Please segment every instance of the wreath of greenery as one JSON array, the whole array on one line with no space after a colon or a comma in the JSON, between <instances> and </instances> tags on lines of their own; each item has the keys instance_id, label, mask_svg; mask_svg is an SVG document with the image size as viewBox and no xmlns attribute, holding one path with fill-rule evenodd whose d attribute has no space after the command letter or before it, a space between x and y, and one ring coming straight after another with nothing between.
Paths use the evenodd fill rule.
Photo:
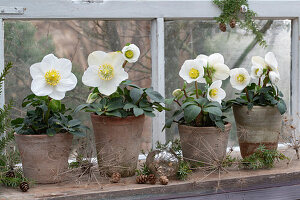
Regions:
<instances>
[{"instance_id":1,"label":"wreath of greenery","mask_svg":"<svg viewBox=\"0 0 300 200\"><path fill-rule=\"evenodd\" d=\"M226 24L229 24L231 28L234 28L237 22L239 25L239 27L247 31L252 31L252 33L256 36L256 40L257 40L260 46L265 47L267 46L266 42L264 39L263 33L259 31L257 23L255 23L254 18L254 17L258 15L253 11L249 9L248 0L213 0L213 3L217 6L222 10L222 12L219 17L214 18L219 24L220 29L224 32L226 31Z\"/></svg>"}]
</instances>

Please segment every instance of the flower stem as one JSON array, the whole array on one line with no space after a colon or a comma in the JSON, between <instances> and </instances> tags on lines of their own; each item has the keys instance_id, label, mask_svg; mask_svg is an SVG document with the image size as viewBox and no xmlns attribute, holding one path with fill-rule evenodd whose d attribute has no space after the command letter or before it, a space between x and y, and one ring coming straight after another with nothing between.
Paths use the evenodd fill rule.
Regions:
<instances>
[{"instance_id":1,"label":"flower stem","mask_svg":"<svg viewBox=\"0 0 300 200\"><path fill-rule=\"evenodd\" d=\"M50 113L50 103L52 99L52 98L49 97L49 100L47 112L45 116L45 123L48 124L48 121Z\"/></svg>"},{"instance_id":2,"label":"flower stem","mask_svg":"<svg viewBox=\"0 0 300 200\"><path fill-rule=\"evenodd\" d=\"M128 62L129 61L125 60L122 66L124 69L125 67Z\"/></svg>"},{"instance_id":3,"label":"flower stem","mask_svg":"<svg viewBox=\"0 0 300 200\"><path fill-rule=\"evenodd\" d=\"M174 98L174 102L176 102L181 108L181 105L179 101L175 99Z\"/></svg>"},{"instance_id":4,"label":"flower stem","mask_svg":"<svg viewBox=\"0 0 300 200\"><path fill-rule=\"evenodd\" d=\"M247 88L245 88L245 91L248 102L250 102L250 100Z\"/></svg>"},{"instance_id":5,"label":"flower stem","mask_svg":"<svg viewBox=\"0 0 300 200\"><path fill-rule=\"evenodd\" d=\"M183 91L186 98L188 98L188 96L185 89L181 90Z\"/></svg>"},{"instance_id":6,"label":"flower stem","mask_svg":"<svg viewBox=\"0 0 300 200\"><path fill-rule=\"evenodd\" d=\"M198 86L196 81L195 82L196 95L197 100L199 97L198 90Z\"/></svg>"}]
</instances>

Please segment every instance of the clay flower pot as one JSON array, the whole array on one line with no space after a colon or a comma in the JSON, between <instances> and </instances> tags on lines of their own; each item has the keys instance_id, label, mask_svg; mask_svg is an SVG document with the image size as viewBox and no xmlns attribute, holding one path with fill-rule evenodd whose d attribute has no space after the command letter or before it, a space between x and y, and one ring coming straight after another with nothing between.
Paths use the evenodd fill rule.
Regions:
<instances>
[{"instance_id":1,"label":"clay flower pot","mask_svg":"<svg viewBox=\"0 0 300 200\"><path fill-rule=\"evenodd\" d=\"M135 116L131 116L124 118L115 117L103 116L96 115L92 113L91 116L94 132L99 170L103 171L109 175L110 175L114 172L120 173L122 177L126 177L135 175L135 171L137 167L138 158L140 151L141 141L141 137L145 118L144 115L136 117Z\"/></svg>"},{"instance_id":2,"label":"clay flower pot","mask_svg":"<svg viewBox=\"0 0 300 200\"><path fill-rule=\"evenodd\" d=\"M279 137L280 132L282 124L282 117L280 113L276 107L266 106L255 106L250 110L248 110L247 106L241 106L233 105L233 111L237 128L237 134L239 142L241 154L243 158L244 158L254 153L254 152L260 145L264 145L268 149L277 149Z\"/></svg>"},{"instance_id":3,"label":"clay flower pot","mask_svg":"<svg viewBox=\"0 0 300 200\"><path fill-rule=\"evenodd\" d=\"M225 124L225 130L223 131L218 128L214 127L197 127L182 125L178 125L183 156L185 160L190 161L193 163L200 163L205 165L209 165L216 161L222 161L226 155L226 151L227 147L229 133L231 128L231 124Z\"/></svg>"},{"instance_id":4,"label":"clay flower pot","mask_svg":"<svg viewBox=\"0 0 300 200\"><path fill-rule=\"evenodd\" d=\"M43 135L20 135L15 133L15 140L20 153L24 175L31 180L33 180L37 183L55 183L63 181L67 178L65 174L68 168L68 160L71 148L72 143L73 135L68 133L60 133L53 136Z\"/></svg>"}]
</instances>

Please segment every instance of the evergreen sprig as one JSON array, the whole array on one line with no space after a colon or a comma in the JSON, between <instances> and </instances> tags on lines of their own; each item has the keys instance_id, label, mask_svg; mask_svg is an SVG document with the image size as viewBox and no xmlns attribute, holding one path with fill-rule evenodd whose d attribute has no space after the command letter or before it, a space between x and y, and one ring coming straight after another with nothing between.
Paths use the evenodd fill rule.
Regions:
<instances>
[{"instance_id":1,"label":"evergreen sprig","mask_svg":"<svg viewBox=\"0 0 300 200\"><path fill-rule=\"evenodd\" d=\"M254 11L250 10L249 7L248 0L213 0L213 3L217 6L222 10L222 12L219 17L216 17L215 20L220 23L226 24L230 24L233 20L238 23L240 27L248 32L251 31L256 36L256 40L257 40L260 46L265 47L267 46L263 33L259 31L258 26L254 19L257 15ZM240 10L243 5L247 7L249 9L243 13L242 14Z\"/></svg>"},{"instance_id":2,"label":"evergreen sprig","mask_svg":"<svg viewBox=\"0 0 300 200\"><path fill-rule=\"evenodd\" d=\"M276 150L272 150L266 149L267 148L263 145L260 145L253 154L241 160L241 164L242 164L244 168L249 169L254 169L252 170L267 168L273 168L274 166L275 161L283 160L287 159L288 160L290 159L284 155Z\"/></svg>"}]
</instances>

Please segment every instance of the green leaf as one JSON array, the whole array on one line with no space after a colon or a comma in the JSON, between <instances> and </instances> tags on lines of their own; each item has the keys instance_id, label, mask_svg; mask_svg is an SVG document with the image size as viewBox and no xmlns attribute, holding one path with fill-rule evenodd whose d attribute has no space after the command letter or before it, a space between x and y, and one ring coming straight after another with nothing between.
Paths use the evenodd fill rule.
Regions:
<instances>
[{"instance_id":1,"label":"green leaf","mask_svg":"<svg viewBox=\"0 0 300 200\"><path fill-rule=\"evenodd\" d=\"M277 107L281 115L285 113L287 109L286 106L285 102L281 99L277 104Z\"/></svg>"},{"instance_id":2,"label":"green leaf","mask_svg":"<svg viewBox=\"0 0 300 200\"><path fill-rule=\"evenodd\" d=\"M248 103L247 108L248 106L248 110L251 110L253 107L254 106L253 103Z\"/></svg>"},{"instance_id":3,"label":"green leaf","mask_svg":"<svg viewBox=\"0 0 300 200\"><path fill-rule=\"evenodd\" d=\"M196 102L202 106L206 104L208 101L206 98L200 97L197 99L195 99Z\"/></svg>"},{"instance_id":4,"label":"green leaf","mask_svg":"<svg viewBox=\"0 0 300 200\"><path fill-rule=\"evenodd\" d=\"M170 99L165 99L165 104L169 105L173 102L175 98L168 98Z\"/></svg>"},{"instance_id":5,"label":"green leaf","mask_svg":"<svg viewBox=\"0 0 300 200\"><path fill-rule=\"evenodd\" d=\"M155 110L151 107L143 107L142 109L145 111L148 111L151 112Z\"/></svg>"},{"instance_id":6,"label":"green leaf","mask_svg":"<svg viewBox=\"0 0 300 200\"><path fill-rule=\"evenodd\" d=\"M119 109L124 107L124 105L121 98L117 98L119 99L112 100L111 102L108 102L107 107L107 111L111 111Z\"/></svg>"},{"instance_id":7,"label":"green leaf","mask_svg":"<svg viewBox=\"0 0 300 200\"><path fill-rule=\"evenodd\" d=\"M188 106L191 105L197 105L193 102L185 102L184 105L183 103L181 107L184 109Z\"/></svg>"},{"instance_id":8,"label":"green leaf","mask_svg":"<svg viewBox=\"0 0 300 200\"><path fill-rule=\"evenodd\" d=\"M76 136L83 137L87 136L86 135L84 132L78 131L70 131L70 133Z\"/></svg>"},{"instance_id":9,"label":"green leaf","mask_svg":"<svg viewBox=\"0 0 300 200\"><path fill-rule=\"evenodd\" d=\"M82 104L78 106L74 111L74 113L76 113L89 106L91 104Z\"/></svg>"},{"instance_id":10,"label":"green leaf","mask_svg":"<svg viewBox=\"0 0 300 200\"><path fill-rule=\"evenodd\" d=\"M167 119L165 123L165 125L162 130L162 131L166 128L170 128L173 122L173 118L169 118L171 119Z\"/></svg>"},{"instance_id":11,"label":"green leaf","mask_svg":"<svg viewBox=\"0 0 300 200\"><path fill-rule=\"evenodd\" d=\"M224 131L225 127L224 123L221 121L215 121L216 126Z\"/></svg>"},{"instance_id":12,"label":"green leaf","mask_svg":"<svg viewBox=\"0 0 300 200\"><path fill-rule=\"evenodd\" d=\"M122 116L120 112L116 110L111 112L108 112L104 113L108 116L112 116L119 117L121 118Z\"/></svg>"},{"instance_id":13,"label":"green leaf","mask_svg":"<svg viewBox=\"0 0 300 200\"><path fill-rule=\"evenodd\" d=\"M50 102L49 106L52 111L57 112L61 109L61 101L52 99Z\"/></svg>"},{"instance_id":14,"label":"green leaf","mask_svg":"<svg viewBox=\"0 0 300 200\"><path fill-rule=\"evenodd\" d=\"M184 110L184 118L187 123L189 123L196 119L196 118L199 114L201 112L201 108L198 106L194 105L191 105L187 106Z\"/></svg>"},{"instance_id":15,"label":"green leaf","mask_svg":"<svg viewBox=\"0 0 300 200\"><path fill-rule=\"evenodd\" d=\"M155 114L153 112L145 111L144 109L144 114L147 116L151 117L155 117Z\"/></svg>"},{"instance_id":16,"label":"green leaf","mask_svg":"<svg viewBox=\"0 0 300 200\"><path fill-rule=\"evenodd\" d=\"M68 126L71 127L73 127L81 124L81 121L77 119L72 119L74 120L70 120L68 123Z\"/></svg>"},{"instance_id":17,"label":"green leaf","mask_svg":"<svg viewBox=\"0 0 300 200\"><path fill-rule=\"evenodd\" d=\"M124 105L123 109L127 110L132 108L137 107L137 105L130 103L128 103Z\"/></svg>"},{"instance_id":18,"label":"green leaf","mask_svg":"<svg viewBox=\"0 0 300 200\"><path fill-rule=\"evenodd\" d=\"M161 94L156 91L155 91L151 88L147 88L145 91L146 93L150 98L151 99L156 102L163 103L164 101L164 99Z\"/></svg>"},{"instance_id":19,"label":"green leaf","mask_svg":"<svg viewBox=\"0 0 300 200\"><path fill-rule=\"evenodd\" d=\"M138 88L132 88L130 91L130 96L134 103L135 103L140 99L144 92L142 89Z\"/></svg>"},{"instance_id":20,"label":"green leaf","mask_svg":"<svg viewBox=\"0 0 300 200\"><path fill-rule=\"evenodd\" d=\"M135 107L134 109L133 107L133 112L136 117L142 115L144 112L144 110L140 108Z\"/></svg>"},{"instance_id":21,"label":"green leaf","mask_svg":"<svg viewBox=\"0 0 300 200\"><path fill-rule=\"evenodd\" d=\"M206 107L202 109L204 110L203 111L210 113L217 116L222 116L222 112L220 108L218 107Z\"/></svg>"},{"instance_id":22,"label":"green leaf","mask_svg":"<svg viewBox=\"0 0 300 200\"><path fill-rule=\"evenodd\" d=\"M46 134L49 136L53 136L57 133L56 132L54 128L49 128L48 130L47 128Z\"/></svg>"}]
</instances>

